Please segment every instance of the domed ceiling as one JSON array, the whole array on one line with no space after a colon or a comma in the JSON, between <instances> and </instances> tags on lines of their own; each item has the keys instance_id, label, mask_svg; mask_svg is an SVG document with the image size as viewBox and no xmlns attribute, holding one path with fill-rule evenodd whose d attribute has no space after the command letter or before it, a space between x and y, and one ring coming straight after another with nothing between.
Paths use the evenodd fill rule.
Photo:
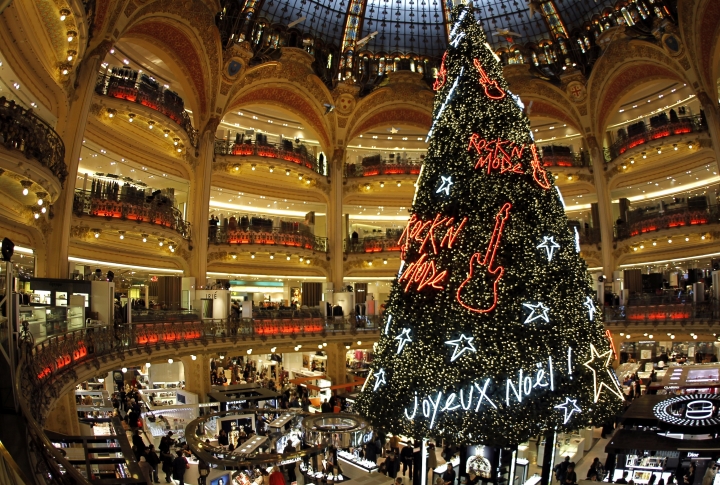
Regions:
<instances>
[{"instance_id":1,"label":"domed ceiling","mask_svg":"<svg viewBox=\"0 0 720 485\"><path fill-rule=\"evenodd\" d=\"M254 19L267 19L270 23L287 25L296 22L296 28L330 43L342 45L348 31L348 40L360 41L377 32L375 36L367 40L358 50L366 48L374 52L388 52L415 53L435 57L441 56L446 47L447 31L446 25L448 12L457 1L447 0L263 0L253 2L256 8ZM542 10L551 4L568 35L603 9L613 5L617 0L475 0L476 15L483 25L490 41L496 48L513 43L523 44L553 38Z\"/></svg>"}]
</instances>

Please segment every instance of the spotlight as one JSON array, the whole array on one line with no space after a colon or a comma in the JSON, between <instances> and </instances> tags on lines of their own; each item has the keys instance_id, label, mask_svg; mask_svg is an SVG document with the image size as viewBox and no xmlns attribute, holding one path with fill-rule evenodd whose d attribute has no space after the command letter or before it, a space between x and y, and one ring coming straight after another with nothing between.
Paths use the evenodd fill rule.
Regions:
<instances>
[{"instance_id":1,"label":"spotlight","mask_svg":"<svg viewBox=\"0 0 720 485\"><path fill-rule=\"evenodd\" d=\"M362 344L362 341L358 340L357 343L358 346Z\"/></svg>"},{"instance_id":2,"label":"spotlight","mask_svg":"<svg viewBox=\"0 0 720 485\"><path fill-rule=\"evenodd\" d=\"M35 219L39 219L40 216L39 213L36 212L33 214Z\"/></svg>"},{"instance_id":3,"label":"spotlight","mask_svg":"<svg viewBox=\"0 0 720 485\"><path fill-rule=\"evenodd\" d=\"M311 260L310 259L306 259L305 261L307 265L311 264Z\"/></svg>"},{"instance_id":4,"label":"spotlight","mask_svg":"<svg viewBox=\"0 0 720 485\"><path fill-rule=\"evenodd\" d=\"M127 368L125 367L124 367L121 369L122 373L126 373L127 372Z\"/></svg>"},{"instance_id":5,"label":"spotlight","mask_svg":"<svg viewBox=\"0 0 720 485\"><path fill-rule=\"evenodd\" d=\"M100 229L94 229L93 232L94 232L94 236L96 239L99 238L101 231Z\"/></svg>"},{"instance_id":6,"label":"spotlight","mask_svg":"<svg viewBox=\"0 0 720 485\"><path fill-rule=\"evenodd\" d=\"M255 253L253 252L251 252L251 258L254 259L255 259Z\"/></svg>"},{"instance_id":7,"label":"spotlight","mask_svg":"<svg viewBox=\"0 0 720 485\"><path fill-rule=\"evenodd\" d=\"M248 355L252 354L253 349L248 349L247 352Z\"/></svg>"},{"instance_id":8,"label":"spotlight","mask_svg":"<svg viewBox=\"0 0 720 485\"><path fill-rule=\"evenodd\" d=\"M149 362L148 362L144 365L148 368L149 368L151 367L151 363Z\"/></svg>"},{"instance_id":9,"label":"spotlight","mask_svg":"<svg viewBox=\"0 0 720 485\"><path fill-rule=\"evenodd\" d=\"M270 253L270 258L271 260L274 259L274 253Z\"/></svg>"},{"instance_id":10,"label":"spotlight","mask_svg":"<svg viewBox=\"0 0 720 485\"><path fill-rule=\"evenodd\" d=\"M172 364L174 362L172 358L169 358L168 361L169 364Z\"/></svg>"},{"instance_id":11,"label":"spotlight","mask_svg":"<svg viewBox=\"0 0 720 485\"><path fill-rule=\"evenodd\" d=\"M156 121L151 120L149 121L148 122L148 128L152 130L154 126L155 122Z\"/></svg>"},{"instance_id":12,"label":"spotlight","mask_svg":"<svg viewBox=\"0 0 720 485\"><path fill-rule=\"evenodd\" d=\"M43 213L43 214L47 212L46 208L44 205L41 209L41 213Z\"/></svg>"},{"instance_id":13,"label":"spotlight","mask_svg":"<svg viewBox=\"0 0 720 485\"><path fill-rule=\"evenodd\" d=\"M661 154L662 152L662 151L661 147L658 147L657 150L657 154Z\"/></svg>"},{"instance_id":14,"label":"spotlight","mask_svg":"<svg viewBox=\"0 0 720 485\"><path fill-rule=\"evenodd\" d=\"M77 34L75 31L67 31L67 40L68 42L72 42Z\"/></svg>"},{"instance_id":15,"label":"spotlight","mask_svg":"<svg viewBox=\"0 0 720 485\"><path fill-rule=\"evenodd\" d=\"M288 169L287 168L285 172L287 177L288 176L291 174L291 171Z\"/></svg>"},{"instance_id":16,"label":"spotlight","mask_svg":"<svg viewBox=\"0 0 720 485\"><path fill-rule=\"evenodd\" d=\"M322 344L318 344L318 349L322 349L323 347L323 345Z\"/></svg>"},{"instance_id":17,"label":"spotlight","mask_svg":"<svg viewBox=\"0 0 720 485\"><path fill-rule=\"evenodd\" d=\"M630 163L633 164L635 163L634 157L631 157L630 159Z\"/></svg>"},{"instance_id":18,"label":"spotlight","mask_svg":"<svg viewBox=\"0 0 720 485\"><path fill-rule=\"evenodd\" d=\"M653 339L653 335L651 334L649 335L648 336L649 339Z\"/></svg>"},{"instance_id":19,"label":"spotlight","mask_svg":"<svg viewBox=\"0 0 720 485\"><path fill-rule=\"evenodd\" d=\"M142 238L142 242L145 243L147 242L148 234L141 234Z\"/></svg>"},{"instance_id":20,"label":"spotlight","mask_svg":"<svg viewBox=\"0 0 720 485\"><path fill-rule=\"evenodd\" d=\"M191 355L191 358L194 362L197 358L197 356L195 355Z\"/></svg>"},{"instance_id":21,"label":"spotlight","mask_svg":"<svg viewBox=\"0 0 720 485\"><path fill-rule=\"evenodd\" d=\"M251 166L251 170L255 171L256 169L256 164L252 164Z\"/></svg>"},{"instance_id":22,"label":"spotlight","mask_svg":"<svg viewBox=\"0 0 720 485\"><path fill-rule=\"evenodd\" d=\"M176 147L179 143L180 139L178 138L173 138L173 143Z\"/></svg>"},{"instance_id":23,"label":"spotlight","mask_svg":"<svg viewBox=\"0 0 720 485\"><path fill-rule=\"evenodd\" d=\"M27 196L29 192L29 188L32 186L32 182L28 180L23 180L19 183L21 184L23 188L22 192L24 196Z\"/></svg>"},{"instance_id":24,"label":"spotlight","mask_svg":"<svg viewBox=\"0 0 720 485\"><path fill-rule=\"evenodd\" d=\"M290 261L289 260L291 259L291 255L289 254L286 255L286 260Z\"/></svg>"},{"instance_id":25,"label":"spotlight","mask_svg":"<svg viewBox=\"0 0 720 485\"><path fill-rule=\"evenodd\" d=\"M274 166L270 166L269 168L269 172L272 173L274 172Z\"/></svg>"},{"instance_id":26,"label":"spotlight","mask_svg":"<svg viewBox=\"0 0 720 485\"><path fill-rule=\"evenodd\" d=\"M107 112L109 118L114 118L114 117L116 114L116 109L110 108L109 109L108 107Z\"/></svg>"},{"instance_id":27,"label":"spotlight","mask_svg":"<svg viewBox=\"0 0 720 485\"><path fill-rule=\"evenodd\" d=\"M693 143L691 142L688 143L688 148L691 149L693 149Z\"/></svg>"},{"instance_id":28,"label":"spotlight","mask_svg":"<svg viewBox=\"0 0 720 485\"><path fill-rule=\"evenodd\" d=\"M125 231L118 231L119 235L119 237L122 241L124 238Z\"/></svg>"},{"instance_id":29,"label":"spotlight","mask_svg":"<svg viewBox=\"0 0 720 485\"><path fill-rule=\"evenodd\" d=\"M76 51L74 50L68 50L67 53L67 60L68 62L72 62L76 53Z\"/></svg>"},{"instance_id":30,"label":"spotlight","mask_svg":"<svg viewBox=\"0 0 720 485\"><path fill-rule=\"evenodd\" d=\"M46 192L37 192L36 194L37 198L37 202L39 206L42 206L44 202L44 197L48 196Z\"/></svg>"},{"instance_id":31,"label":"spotlight","mask_svg":"<svg viewBox=\"0 0 720 485\"><path fill-rule=\"evenodd\" d=\"M231 252L230 255L232 258L233 259L237 259L237 253L233 252Z\"/></svg>"},{"instance_id":32,"label":"spotlight","mask_svg":"<svg viewBox=\"0 0 720 485\"><path fill-rule=\"evenodd\" d=\"M240 164L235 164L233 167L235 171L239 171L240 169Z\"/></svg>"},{"instance_id":33,"label":"spotlight","mask_svg":"<svg viewBox=\"0 0 720 485\"><path fill-rule=\"evenodd\" d=\"M59 13L60 13L60 21L65 21L67 17L71 14L70 10L66 9L61 9Z\"/></svg>"},{"instance_id":34,"label":"spotlight","mask_svg":"<svg viewBox=\"0 0 720 485\"><path fill-rule=\"evenodd\" d=\"M647 158L647 156L646 152L642 152L642 158L645 159Z\"/></svg>"},{"instance_id":35,"label":"spotlight","mask_svg":"<svg viewBox=\"0 0 720 485\"><path fill-rule=\"evenodd\" d=\"M276 349L276 347L273 347L270 349L271 353L275 353Z\"/></svg>"},{"instance_id":36,"label":"spotlight","mask_svg":"<svg viewBox=\"0 0 720 485\"><path fill-rule=\"evenodd\" d=\"M325 347L327 347L327 343L325 342L323 342L322 346Z\"/></svg>"},{"instance_id":37,"label":"spotlight","mask_svg":"<svg viewBox=\"0 0 720 485\"><path fill-rule=\"evenodd\" d=\"M677 144L673 144L673 148L676 152L678 149L678 148Z\"/></svg>"},{"instance_id":38,"label":"spotlight","mask_svg":"<svg viewBox=\"0 0 720 485\"><path fill-rule=\"evenodd\" d=\"M164 133L164 137L169 137L170 130L166 129L164 129L163 132Z\"/></svg>"},{"instance_id":39,"label":"spotlight","mask_svg":"<svg viewBox=\"0 0 720 485\"><path fill-rule=\"evenodd\" d=\"M383 264L387 265L386 264L389 262L387 261L389 260L385 259L383 260Z\"/></svg>"},{"instance_id":40,"label":"spotlight","mask_svg":"<svg viewBox=\"0 0 720 485\"><path fill-rule=\"evenodd\" d=\"M380 187L383 188L384 188L384 182L381 181L380 183Z\"/></svg>"},{"instance_id":41,"label":"spotlight","mask_svg":"<svg viewBox=\"0 0 720 485\"><path fill-rule=\"evenodd\" d=\"M397 187L401 187L402 183L401 185L401 181L397 181Z\"/></svg>"},{"instance_id":42,"label":"spotlight","mask_svg":"<svg viewBox=\"0 0 720 485\"><path fill-rule=\"evenodd\" d=\"M158 241L159 246L162 247L164 244L164 238L159 238Z\"/></svg>"},{"instance_id":43,"label":"spotlight","mask_svg":"<svg viewBox=\"0 0 720 485\"><path fill-rule=\"evenodd\" d=\"M304 259L301 255L299 258L300 263L301 262L305 261L304 260Z\"/></svg>"},{"instance_id":44,"label":"spotlight","mask_svg":"<svg viewBox=\"0 0 720 485\"><path fill-rule=\"evenodd\" d=\"M133 113L129 113L128 115L129 119L128 121L132 123L133 122L136 115Z\"/></svg>"}]
</instances>

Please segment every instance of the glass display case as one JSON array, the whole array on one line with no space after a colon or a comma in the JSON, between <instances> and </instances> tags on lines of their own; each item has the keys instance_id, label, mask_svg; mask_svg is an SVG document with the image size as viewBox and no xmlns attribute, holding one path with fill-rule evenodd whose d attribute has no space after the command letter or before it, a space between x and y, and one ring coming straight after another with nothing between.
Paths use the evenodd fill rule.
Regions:
<instances>
[{"instance_id":1,"label":"glass display case","mask_svg":"<svg viewBox=\"0 0 720 485\"><path fill-rule=\"evenodd\" d=\"M179 407L177 408L159 410L155 412L146 412L142 414L147 430L155 437L163 436L169 431L173 431L174 434L180 437L184 437L186 425L191 421L197 417L197 407Z\"/></svg>"}]
</instances>

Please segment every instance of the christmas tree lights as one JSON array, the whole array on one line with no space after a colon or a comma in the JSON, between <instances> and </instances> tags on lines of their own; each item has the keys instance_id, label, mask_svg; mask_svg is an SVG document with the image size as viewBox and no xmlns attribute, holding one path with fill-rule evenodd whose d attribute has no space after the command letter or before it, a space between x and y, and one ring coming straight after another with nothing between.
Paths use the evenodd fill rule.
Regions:
<instances>
[{"instance_id":1,"label":"christmas tree lights","mask_svg":"<svg viewBox=\"0 0 720 485\"><path fill-rule=\"evenodd\" d=\"M434 87L437 92L428 153L419 177L410 218L400 240L402 263L388 301L385 325L367 381L356 403L359 411L382 429L416 438L446 438L455 444L483 444L509 448L547 430L567 430L602 424L619 410L622 396L610 364L611 354L584 261L578 255L577 233L570 231L559 192L541 163L521 101L509 91L500 66L469 6L456 7L449 45Z\"/></svg>"}]
</instances>

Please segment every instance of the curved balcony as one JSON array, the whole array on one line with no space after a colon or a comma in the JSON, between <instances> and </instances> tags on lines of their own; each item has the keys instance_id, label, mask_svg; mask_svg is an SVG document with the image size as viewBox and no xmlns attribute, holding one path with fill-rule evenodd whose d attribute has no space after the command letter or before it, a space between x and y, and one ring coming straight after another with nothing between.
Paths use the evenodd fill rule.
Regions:
<instances>
[{"instance_id":1,"label":"curved balcony","mask_svg":"<svg viewBox=\"0 0 720 485\"><path fill-rule=\"evenodd\" d=\"M704 322L720 320L720 305L716 302L692 303L684 302L677 298L650 298L635 302L631 300L627 306L606 307L606 322L649 323L655 324L662 323L684 323L697 320Z\"/></svg>"},{"instance_id":2,"label":"curved balcony","mask_svg":"<svg viewBox=\"0 0 720 485\"><path fill-rule=\"evenodd\" d=\"M627 131L624 129L618 130L618 140L613 143L610 147L605 149L605 158L607 162L619 157L629 150L641 145L647 144L653 141L672 136L698 132L708 130L699 116L687 117L672 119L668 119L665 117L660 116L650 119L650 127L649 129L643 120L627 126Z\"/></svg>"},{"instance_id":3,"label":"curved balcony","mask_svg":"<svg viewBox=\"0 0 720 485\"><path fill-rule=\"evenodd\" d=\"M391 252L397 252L401 250L401 246L398 241L400 237L384 237L371 237L360 239L345 239L345 253L368 253Z\"/></svg>"},{"instance_id":4,"label":"curved balcony","mask_svg":"<svg viewBox=\"0 0 720 485\"><path fill-rule=\"evenodd\" d=\"M414 160L410 159L404 161L392 159L382 160L379 155L365 158L361 163L345 164L345 177L366 177L388 175L419 175L423 160L419 159Z\"/></svg>"},{"instance_id":5,"label":"curved balcony","mask_svg":"<svg viewBox=\"0 0 720 485\"><path fill-rule=\"evenodd\" d=\"M561 145L547 145L541 147L541 159L544 167L566 167L571 168L586 167L590 167L590 159L585 151L577 153L573 151L572 147Z\"/></svg>"},{"instance_id":6,"label":"curved balcony","mask_svg":"<svg viewBox=\"0 0 720 485\"><path fill-rule=\"evenodd\" d=\"M182 218L182 213L176 208L172 206L172 202L164 197L130 196L124 193L112 194L105 193L99 194L76 188L72 212L79 216L86 215L111 219L121 219L147 223L162 226L174 230L185 239L191 239L191 224Z\"/></svg>"},{"instance_id":7,"label":"curved balcony","mask_svg":"<svg viewBox=\"0 0 720 485\"><path fill-rule=\"evenodd\" d=\"M666 211L662 213L649 213L637 215L631 218L629 222L615 225L615 230L616 240L623 240L644 234L649 234L661 230L674 228L696 226L720 222L720 211L717 206L713 208L702 210L691 210L687 208L683 208L675 210Z\"/></svg>"},{"instance_id":8,"label":"curved balcony","mask_svg":"<svg viewBox=\"0 0 720 485\"><path fill-rule=\"evenodd\" d=\"M305 167L321 175L325 175L325 162L317 159L309 153L304 145L299 145L293 149L292 141L283 146L260 143L251 143L247 141L241 143L237 143L224 140L216 140L214 153L217 155L247 157L254 156L288 161Z\"/></svg>"},{"instance_id":9,"label":"curved balcony","mask_svg":"<svg viewBox=\"0 0 720 485\"><path fill-rule=\"evenodd\" d=\"M42 166L47 168L63 185L68 175L67 167L64 160L65 150L63 140L48 124L38 117L30 110L25 109L11 100L7 101L5 97L0 97L0 144L9 149L15 149L23 152L26 158L32 158L38 161Z\"/></svg>"},{"instance_id":10,"label":"curved balcony","mask_svg":"<svg viewBox=\"0 0 720 485\"><path fill-rule=\"evenodd\" d=\"M198 147L198 131L193 128L191 120L185 109L183 100L175 92L161 88L159 84L151 78L143 74L138 77L138 72L128 69L113 68L112 74L99 74L95 90L97 94L125 100L143 105L156 111L171 119L186 132L193 147Z\"/></svg>"},{"instance_id":11,"label":"curved balcony","mask_svg":"<svg viewBox=\"0 0 720 485\"><path fill-rule=\"evenodd\" d=\"M28 438L48 484L91 484L83 474L84 464L76 468L63 451L54 446L42 427L46 414L56 399L86 375L106 372L129 358L145 362L150 353L155 358L177 357L194 353L202 349L214 348L218 351L226 349L228 340L236 343L240 341L263 345L257 340L284 334L293 338L322 338L342 342L349 335L378 335L381 317L364 317L359 320L344 318L329 319L316 312L276 312L264 319L212 320L176 323L163 322L116 326L106 325L91 327L51 337L35 346L25 324L21 333L20 360L16 374L15 391L27 425ZM127 462L136 463L131 455Z\"/></svg>"},{"instance_id":12,"label":"curved balcony","mask_svg":"<svg viewBox=\"0 0 720 485\"><path fill-rule=\"evenodd\" d=\"M294 231L285 231L279 228L268 229L258 229L251 227L239 227L232 229L228 227L224 227L210 226L208 238L208 243L235 245L255 245L279 247L305 249L324 253L328 252L328 247L327 238L315 236L311 234Z\"/></svg>"}]
</instances>

